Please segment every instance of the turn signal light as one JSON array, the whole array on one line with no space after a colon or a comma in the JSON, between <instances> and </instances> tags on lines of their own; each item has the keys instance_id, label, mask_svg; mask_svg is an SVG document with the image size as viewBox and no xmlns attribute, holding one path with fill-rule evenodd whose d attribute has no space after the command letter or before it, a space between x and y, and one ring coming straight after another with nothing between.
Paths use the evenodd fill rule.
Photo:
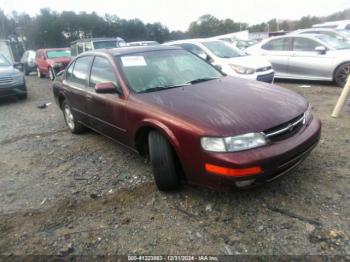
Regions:
<instances>
[{"instance_id":1,"label":"turn signal light","mask_svg":"<svg viewBox=\"0 0 350 262\"><path fill-rule=\"evenodd\" d=\"M218 166L206 163L205 166L205 170L208 172L220 175L226 176L237 177L241 177L255 175L259 174L263 172L262 168L259 166L252 167L239 169L235 169Z\"/></svg>"}]
</instances>

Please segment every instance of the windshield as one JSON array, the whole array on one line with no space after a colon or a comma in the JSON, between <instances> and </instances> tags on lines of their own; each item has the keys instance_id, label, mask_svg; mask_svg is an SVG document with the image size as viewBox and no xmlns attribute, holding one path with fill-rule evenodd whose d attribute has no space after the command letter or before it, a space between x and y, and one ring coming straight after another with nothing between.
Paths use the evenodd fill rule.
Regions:
<instances>
[{"instance_id":1,"label":"windshield","mask_svg":"<svg viewBox=\"0 0 350 262\"><path fill-rule=\"evenodd\" d=\"M322 34L314 36L330 46L338 50L345 49L350 49L350 44L344 41L337 39L339 38L332 37L328 35L321 35Z\"/></svg>"},{"instance_id":2,"label":"windshield","mask_svg":"<svg viewBox=\"0 0 350 262\"><path fill-rule=\"evenodd\" d=\"M71 54L70 50L50 50L52 51L47 51L47 56L49 59L65 57L70 57L71 55Z\"/></svg>"},{"instance_id":3,"label":"windshield","mask_svg":"<svg viewBox=\"0 0 350 262\"><path fill-rule=\"evenodd\" d=\"M244 56L245 54L240 50L230 46L227 44L221 41L211 41L209 42L203 42L202 44L206 47L215 55L220 58L230 58Z\"/></svg>"},{"instance_id":4,"label":"windshield","mask_svg":"<svg viewBox=\"0 0 350 262\"><path fill-rule=\"evenodd\" d=\"M344 29L343 30L339 30L339 31L348 37L350 37L350 30Z\"/></svg>"},{"instance_id":5,"label":"windshield","mask_svg":"<svg viewBox=\"0 0 350 262\"><path fill-rule=\"evenodd\" d=\"M199 82L208 81L212 79L219 78L223 76L219 71L195 55L185 50L164 50L160 51L156 51L133 54L134 55L122 56L117 58L131 89L137 93L148 92L194 84Z\"/></svg>"},{"instance_id":6,"label":"windshield","mask_svg":"<svg viewBox=\"0 0 350 262\"><path fill-rule=\"evenodd\" d=\"M109 40L107 41L99 41L92 43L94 44L94 48L97 49L107 49L114 48L118 47L118 41L116 40Z\"/></svg>"},{"instance_id":7,"label":"windshield","mask_svg":"<svg viewBox=\"0 0 350 262\"><path fill-rule=\"evenodd\" d=\"M4 56L0 54L0 66L10 66L11 64Z\"/></svg>"}]
</instances>

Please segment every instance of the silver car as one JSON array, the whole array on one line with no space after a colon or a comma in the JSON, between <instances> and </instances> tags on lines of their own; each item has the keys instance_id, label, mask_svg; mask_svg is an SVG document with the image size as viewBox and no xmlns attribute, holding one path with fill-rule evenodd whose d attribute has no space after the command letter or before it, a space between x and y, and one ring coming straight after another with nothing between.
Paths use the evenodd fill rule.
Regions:
<instances>
[{"instance_id":1,"label":"silver car","mask_svg":"<svg viewBox=\"0 0 350 262\"><path fill-rule=\"evenodd\" d=\"M303 34L299 35L288 35L266 39L256 45L250 47L245 50L248 54L260 55L269 59L275 71L275 78L281 78L314 80L335 81L338 85L343 86L350 72L350 44L333 37L322 34Z\"/></svg>"}]
</instances>

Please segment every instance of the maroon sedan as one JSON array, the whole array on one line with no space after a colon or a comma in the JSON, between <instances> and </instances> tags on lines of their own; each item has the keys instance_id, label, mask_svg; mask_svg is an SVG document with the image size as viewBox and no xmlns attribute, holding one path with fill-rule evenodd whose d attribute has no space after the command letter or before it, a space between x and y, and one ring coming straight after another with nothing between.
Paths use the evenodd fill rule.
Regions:
<instances>
[{"instance_id":1,"label":"maroon sedan","mask_svg":"<svg viewBox=\"0 0 350 262\"><path fill-rule=\"evenodd\" d=\"M131 47L84 53L73 60L62 75L56 78L53 88L56 100L63 112L66 123L73 133L79 133L88 127L141 153L149 155L153 168L155 182L160 190L168 190L176 188L184 181L196 185L225 190L236 187L246 187L273 180L285 174L301 163L315 146L320 138L321 122L311 115L309 103L301 96L285 89L264 83L226 76L202 59L182 49L175 47L155 46L157 47Z\"/></svg>"}]
</instances>

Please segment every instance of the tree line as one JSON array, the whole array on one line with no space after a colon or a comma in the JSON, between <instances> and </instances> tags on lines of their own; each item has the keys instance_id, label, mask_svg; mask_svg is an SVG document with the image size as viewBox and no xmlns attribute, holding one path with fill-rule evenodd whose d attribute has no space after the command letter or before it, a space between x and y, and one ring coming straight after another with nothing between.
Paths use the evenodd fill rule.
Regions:
<instances>
[{"instance_id":1,"label":"tree line","mask_svg":"<svg viewBox=\"0 0 350 262\"><path fill-rule=\"evenodd\" d=\"M170 40L201 37L209 37L248 29L252 32L260 32L284 30L287 31L311 27L313 24L328 21L350 19L350 8L325 17L305 16L298 20L281 20L273 19L267 22L250 26L246 23L242 23L231 19L220 19L208 14L201 16L198 20L191 23L187 31L171 31L164 25L160 23L145 23L138 19L122 19L115 15L108 14L101 16L94 13L64 11L59 13L46 8L41 10L39 14L35 16L30 16L25 13L19 14L15 12L8 16L0 9L0 38L9 39L16 48L18 55L25 49L33 49L49 47L62 47L69 46L70 42L81 38L98 37L121 37L127 41L154 40L162 43Z\"/></svg>"}]
</instances>

